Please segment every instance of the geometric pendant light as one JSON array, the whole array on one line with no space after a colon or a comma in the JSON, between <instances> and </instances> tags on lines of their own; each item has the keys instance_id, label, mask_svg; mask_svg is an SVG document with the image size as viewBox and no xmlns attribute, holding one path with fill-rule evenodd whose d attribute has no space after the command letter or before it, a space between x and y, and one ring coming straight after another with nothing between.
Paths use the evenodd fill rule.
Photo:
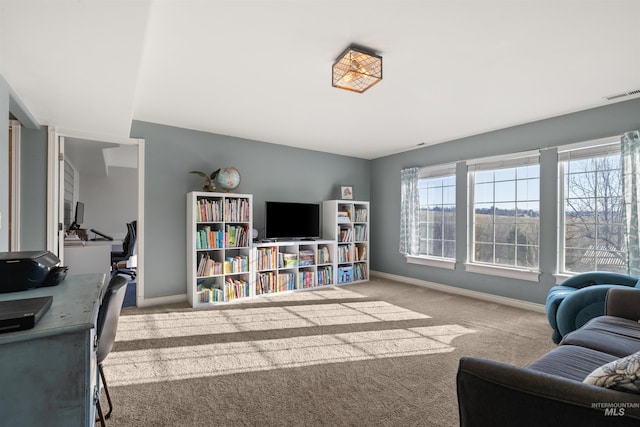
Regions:
<instances>
[{"instance_id":1,"label":"geometric pendant light","mask_svg":"<svg viewBox=\"0 0 640 427\"><path fill-rule=\"evenodd\" d=\"M362 93L382 80L382 57L366 51L360 48L353 47L349 47L338 57L332 68L333 73L332 84L335 87L355 92Z\"/></svg>"}]
</instances>

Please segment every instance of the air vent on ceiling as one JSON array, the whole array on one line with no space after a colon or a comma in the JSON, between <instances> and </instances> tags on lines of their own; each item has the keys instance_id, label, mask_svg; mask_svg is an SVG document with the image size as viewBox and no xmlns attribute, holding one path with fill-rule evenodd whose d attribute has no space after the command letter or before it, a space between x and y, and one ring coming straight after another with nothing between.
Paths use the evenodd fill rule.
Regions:
<instances>
[{"instance_id":1,"label":"air vent on ceiling","mask_svg":"<svg viewBox=\"0 0 640 427\"><path fill-rule=\"evenodd\" d=\"M640 95L640 89L635 89L637 90L634 90L618 94L603 97L607 100L610 101L618 99L629 96Z\"/></svg>"}]
</instances>

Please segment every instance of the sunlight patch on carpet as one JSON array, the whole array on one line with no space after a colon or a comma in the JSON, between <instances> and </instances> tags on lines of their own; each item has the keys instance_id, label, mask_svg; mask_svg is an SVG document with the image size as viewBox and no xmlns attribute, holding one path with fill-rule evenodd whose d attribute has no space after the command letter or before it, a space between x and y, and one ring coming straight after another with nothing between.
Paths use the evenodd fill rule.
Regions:
<instances>
[{"instance_id":1,"label":"sunlight patch on carpet","mask_svg":"<svg viewBox=\"0 0 640 427\"><path fill-rule=\"evenodd\" d=\"M288 338L151 349L112 352L105 362L105 373L111 387L189 379L315 365L452 352L455 348L450 345L454 338L477 331L453 324L448 325L347 333L305 336ZM380 314L371 307L376 317Z\"/></svg>"},{"instance_id":2,"label":"sunlight patch on carpet","mask_svg":"<svg viewBox=\"0 0 640 427\"><path fill-rule=\"evenodd\" d=\"M124 316L120 317L116 341L127 341L231 333L337 325L342 325L405 320L429 319L429 316L409 310L381 301L364 301L362 302L342 302L319 304L241 308L234 308L222 310L199 310Z\"/></svg>"}]
</instances>

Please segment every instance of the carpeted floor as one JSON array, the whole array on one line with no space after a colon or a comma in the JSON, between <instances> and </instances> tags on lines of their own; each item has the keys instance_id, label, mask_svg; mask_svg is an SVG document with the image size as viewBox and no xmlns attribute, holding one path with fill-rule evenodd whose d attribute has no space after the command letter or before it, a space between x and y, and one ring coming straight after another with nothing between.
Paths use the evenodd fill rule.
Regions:
<instances>
[{"instance_id":1,"label":"carpeted floor","mask_svg":"<svg viewBox=\"0 0 640 427\"><path fill-rule=\"evenodd\" d=\"M453 426L458 424L455 376L459 358L465 354L524 366L553 348L550 329L543 314L453 295L378 278L366 283L273 296L201 310L191 310L186 304L143 309L123 308L115 345L104 366L115 406L108 426Z\"/></svg>"}]
</instances>

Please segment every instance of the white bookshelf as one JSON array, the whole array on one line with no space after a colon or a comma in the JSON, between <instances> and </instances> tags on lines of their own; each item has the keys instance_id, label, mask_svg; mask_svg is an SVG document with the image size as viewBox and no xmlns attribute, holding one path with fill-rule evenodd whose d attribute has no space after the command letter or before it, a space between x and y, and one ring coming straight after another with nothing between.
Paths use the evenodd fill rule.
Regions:
<instances>
[{"instance_id":1,"label":"white bookshelf","mask_svg":"<svg viewBox=\"0 0 640 427\"><path fill-rule=\"evenodd\" d=\"M317 240L315 241L285 241L254 244L253 260L254 282L253 289L256 296L334 285L336 281L336 270L335 266L336 242L332 240Z\"/></svg>"},{"instance_id":2,"label":"white bookshelf","mask_svg":"<svg viewBox=\"0 0 640 427\"><path fill-rule=\"evenodd\" d=\"M252 259L251 238L253 211L253 195L245 194L200 192L189 192L187 196L187 290L189 304L194 308L253 296L251 272Z\"/></svg>"},{"instance_id":3,"label":"white bookshelf","mask_svg":"<svg viewBox=\"0 0 640 427\"><path fill-rule=\"evenodd\" d=\"M336 284L341 284L368 281L369 277L369 202L365 201L333 200L323 201L322 218L324 239L336 240Z\"/></svg>"}]
</instances>

